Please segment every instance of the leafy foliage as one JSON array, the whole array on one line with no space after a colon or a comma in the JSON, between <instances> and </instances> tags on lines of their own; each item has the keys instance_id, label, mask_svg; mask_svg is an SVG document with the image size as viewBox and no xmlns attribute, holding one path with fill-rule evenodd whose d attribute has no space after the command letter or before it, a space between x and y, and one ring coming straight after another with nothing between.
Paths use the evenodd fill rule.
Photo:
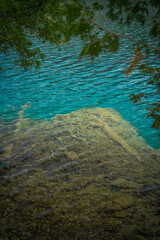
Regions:
<instances>
[{"instance_id":1,"label":"leafy foliage","mask_svg":"<svg viewBox=\"0 0 160 240\"><path fill-rule=\"evenodd\" d=\"M148 114L147 118L151 117L152 119L153 117L154 121L152 125L153 128L158 129L160 128L160 113L159 115L160 111L160 101L156 102L158 103L154 103L152 104L148 107L147 108L149 114ZM159 136L160 138L160 133Z\"/></svg>"},{"instance_id":2,"label":"leafy foliage","mask_svg":"<svg viewBox=\"0 0 160 240\"><path fill-rule=\"evenodd\" d=\"M151 67L147 64L143 64L138 67L142 74L149 74L150 76L149 80L147 82L148 85L152 85L154 86L156 90L156 93L159 97L160 93L160 69L158 68ZM160 101L156 102L158 103L151 103L147 108L148 114L147 118L151 117L152 118L154 119L152 126L154 128L159 129L160 127ZM141 101L141 97L147 97L146 95L142 93L139 97L139 101ZM130 97L133 102L137 102L135 100L136 95ZM159 135L160 137L160 134Z\"/></svg>"},{"instance_id":3,"label":"leafy foliage","mask_svg":"<svg viewBox=\"0 0 160 240\"><path fill-rule=\"evenodd\" d=\"M147 98L146 94L142 93L138 93L140 94L130 94L130 100L134 102L133 103L141 102L142 97Z\"/></svg>"},{"instance_id":4,"label":"leafy foliage","mask_svg":"<svg viewBox=\"0 0 160 240\"><path fill-rule=\"evenodd\" d=\"M140 1L124 0L120 1L116 0L108 0L107 9L108 9L106 14L112 21L116 21L121 24L129 26L134 22L139 23L143 25L147 22L149 17L151 29L150 27L149 35L153 38L155 42L159 39L160 35L160 1L156 0L150 0L148 1L144 0ZM160 93L160 69L156 67L156 68L151 66L151 63L156 59L158 60L160 56L160 49L152 50L148 44L143 44L145 40L141 40L137 45L133 44L134 51L134 55L131 60L129 65L126 70L126 75L129 76L136 67L142 74L146 75L146 79L146 84L155 86L156 93L159 97ZM152 127L158 129L160 128L160 102L152 103L152 96L148 95L142 92L137 94L130 94L130 100L134 103L138 102L143 104L143 100L147 98L148 105L146 108L148 112L147 118L153 118L153 122ZM160 45L159 40L156 45L159 47ZM152 55L156 56L152 60L150 56L154 56Z\"/></svg>"},{"instance_id":5,"label":"leafy foliage","mask_svg":"<svg viewBox=\"0 0 160 240\"><path fill-rule=\"evenodd\" d=\"M11 49L15 51L19 57L14 63L18 64L26 70L31 67L39 68L41 61L45 56L41 53L40 49L33 46L33 38L39 38L43 43L46 42L59 46L64 43L68 43L72 37L80 36L83 39L87 39L92 28L92 27L80 13L82 6L80 3L78 9L75 4L70 3L70 1L60 0L56 1L48 0L31 0L27 1L23 0L16 1L8 0L4 0L0 2L0 52L3 52L7 54L11 51ZM83 8L88 14L92 12L84 5L83 3Z\"/></svg>"},{"instance_id":6,"label":"leafy foliage","mask_svg":"<svg viewBox=\"0 0 160 240\"><path fill-rule=\"evenodd\" d=\"M108 2L107 6L108 10L106 14L112 21L118 21L122 24L130 25L131 24L135 21L143 25L144 25L144 23L148 21L148 18L150 15L149 9L153 10L153 7L155 7L155 15L150 18L150 23L152 27L150 31L150 35L152 35L155 37L159 35L159 24L160 4L159 0L148 0L150 1L144 0L134 0L136 1L128 0L120 0L122 1L114 0L110 0L106 1Z\"/></svg>"},{"instance_id":7,"label":"leafy foliage","mask_svg":"<svg viewBox=\"0 0 160 240\"><path fill-rule=\"evenodd\" d=\"M18 57L14 62L26 70L32 67L38 68L45 56L38 47L33 46L33 38L39 39L43 43L48 42L55 45L60 49L62 44L68 44L72 38L79 37L83 42L83 46L78 59L86 56L91 58L92 61L103 52L109 52L114 53L118 51L120 44L119 38L124 38L133 42L134 55L126 71L128 77L137 67L142 74L150 77L147 85L152 85L157 89L156 93L160 95L160 69L152 67L150 57L154 55L157 61L160 55L159 43L157 43L160 36L160 1L158 0L109 0L103 6L97 2L93 3L92 7L87 6L86 1L80 0L48 0L0 0L0 53L10 54L11 49L15 51ZM139 40L113 32L105 28L94 21L94 17L97 10L106 12L107 17L124 25L128 26L134 22L144 25L150 19L150 29L149 34L154 40L156 44L153 46L143 40ZM160 125L159 108L159 102L150 104L147 109L148 113L148 117L154 118L153 126L157 129ZM140 102L147 97L143 92L136 95L132 94L129 98L135 103ZM154 11L154 14L150 14Z\"/></svg>"},{"instance_id":8,"label":"leafy foliage","mask_svg":"<svg viewBox=\"0 0 160 240\"><path fill-rule=\"evenodd\" d=\"M104 34L104 36L98 39L97 38L94 34L92 37L94 37L90 39L91 41L84 46L79 56L79 60L80 59L85 56L89 56L93 60L97 57L104 51L105 53L106 51L113 52L113 53L118 51L119 46L119 38L117 36L106 34Z\"/></svg>"},{"instance_id":9,"label":"leafy foliage","mask_svg":"<svg viewBox=\"0 0 160 240\"><path fill-rule=\"evenodd\" d=\"M133 73L132 72L133 67L136 67L139 62L143 57L143 56L140 52L138 48L135 48L134 53L135 55L133 57L129 67L126 69L126 74L128 77L129 73Z\"/></svg>"}]
</instances>

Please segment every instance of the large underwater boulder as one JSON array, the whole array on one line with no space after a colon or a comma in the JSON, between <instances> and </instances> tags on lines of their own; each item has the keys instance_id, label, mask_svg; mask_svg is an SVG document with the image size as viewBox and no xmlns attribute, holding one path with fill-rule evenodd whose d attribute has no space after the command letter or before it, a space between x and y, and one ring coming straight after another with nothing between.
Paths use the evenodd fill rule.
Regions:
<instances>
[{"instance_id":1,"label":"large underwater boulder","mask_svg":"<svg viewBox=\"0 0 160 240\"><path fill-rule=\"evenodd\" d=\"M141 239L159 239L160 235L159 227L160 215L159 217L160 207L160 151L152 149L138 133L138 131L128 122L123 119L118 112L112 109L93 108L91 109L84 109L65 115L57 115L49 121L34 121L29 119L25 119L21 116L15 127L13 138L6 151L2 155L2 162L6 161L6 165L1 171L2 178L1 191L2 198L0 205L3 209L1 216L2 221L1 228L1 233L2 239L72 239L112 239Z\"/></svg>"}]
</instances>

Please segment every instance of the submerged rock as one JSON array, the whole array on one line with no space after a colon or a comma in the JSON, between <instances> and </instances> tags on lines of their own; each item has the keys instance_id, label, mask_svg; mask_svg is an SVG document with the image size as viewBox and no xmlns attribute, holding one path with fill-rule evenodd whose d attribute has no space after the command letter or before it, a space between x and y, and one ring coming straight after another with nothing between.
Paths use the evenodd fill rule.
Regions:
<instances>
[{"instance_id":1,"label":"submerged rock","mask_svg":"<svg viewBox=\"0 0 160 240\"><path fill-rule=\"evenodd\" d=\"M129 195L120 193L114 193L116 194L112 194L112 199L113 203L118 205L122 208L125 209L130 207L134 204L133 197Z\"/></svg>"},{"instance_id":2,"label":"submerged rock","mask_svg":"<svg viewBox=\"0 0 160 240\"><path fill-rule=\"evenodd\" d=\"M7 148L9 151L0 155L7 156L7 169L2 169L1 193L2 199L0 206L4 206L1 215L1 224L0 235L2 239L10 239L14 238L23 239L55 239L60 240L77 239L112 239L123 240L130 236L134 239L158 239L160 236L159 224L160 218L157 214L160 210L158 203L158 199L159 189L151 190L159 186L160 162L160 150L154 150L146 144L143 138L139 136L137 130L128 122L122 119L119 113L111 109L94 108L92 109L82 109L73 113L64 115L57 115L49 121L35 121L28 119L23 119L23 113L16 124L17 128L14 133L13 140ZM144 220L147 227L143 227Z\"/></svg>"}]
</instances>

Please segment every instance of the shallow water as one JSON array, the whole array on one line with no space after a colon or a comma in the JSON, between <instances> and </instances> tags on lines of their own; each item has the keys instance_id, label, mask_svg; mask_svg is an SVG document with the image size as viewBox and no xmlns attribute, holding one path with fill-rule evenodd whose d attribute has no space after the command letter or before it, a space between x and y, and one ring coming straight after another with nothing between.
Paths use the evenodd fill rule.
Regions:
<instances>
[{"instance_id":1,"label":"shallow water","mask_svg":"<svg viewBox=\"0 0 160 240\"><path fill-rule=\"evenodd\" d=\"M34 119L50 119L56 114L66 114L80 109L84 107L110 107L120 112L123 118L131 122L132 125L139 129L139 134L145 138L148 144L154 148L160 148L160 141L158 137L158 131L151 127L153 119L146 119L147 115L146 106L147 100L142 104L133 104L129 99L129 94L142 92L147 93L151 96L152 102L156 102L158 97L155 93L155 90L152 86L146 85L146 77L135 70L132 75L126 78L125 71L129 64L124 61L132 59L132 54L130 42L124 40L118 54L103 54L91 64L91 60L83 59L79 62L78 57L81 47L81 43L78 39L71 42L66 51L62 46L62 51L58 52L54 47L48 44L41 46L42 50L46 55L46 60L36 74L34 69L25 72L20 68L13 66L14 53L7 57L1 55L0 60L2 63L3 70L0 75L0 111L1 121L9 125L9 120L16 119L18 116L17 112L20 111L22 106L29 102L32 107L26 110L26 117ZM126 30L126 34L137 37L137 30L133 27L134 31ZM113 65L117 60L123 62ZM151 65L155 65L159 62L153 61ZM35 41L35 44L42 45L40 44Z\"/></svg>"},{"instance_id":2,"label":"shallow water","mask_svg":"<svg viewBox=\"0 0 160 240\"><path fill-rule=\"evenodd\" d=\"M0 203L1 211L1 239L118 239L153 239L158 240L160 236L159 226L160 220L160 200L159 196L160 190L160 151L152 149L138 133L136 129L128 122L122 119L119 113L112 109L94 108L84 109L64 115L57 115L49 121L43 120L39 121L23 118L26 105L19 115L19 119L15 124L13 137L5 151L1 152L1 199Z\"/></svg>"},{"instance_id":3,"label":"shallow water","mask_svg":"<svg viewBox=\"0 0 160 240\"><path fill-rule=\"evenodd\" d=\"M0 238L4 240L32 239L39 240L53 239L62 240L102 239L107 240L142 240L146 239L155 240L160 239L160 232L159 228L160 220L160 156L158 132L150 127L152 123L152 119L145 119L147 115L144 105L138 104L134 105L128 100L129 94L141 91L149 92L155 102L154 88L146 86L146 79L136 71L130 77L126 77L124 72L128 64L123 62L111 67L116 60L126 61L126 53L129 60L132 56L129 43L124 41L118 54L103 54L93 63L86 59L78 62L78 56L81 46L80 40L75 40L68 46L67 50L63 49L59 53L54 47L47 44L43 46L43 50L47 57L37 74L34 70L26 72L17 67L13 67L14 55L0 57L3 64L3 70L0 75L0 120L1 130L0 139L1 143L0 150L1 199L0 204L1 211ZM127 30L129 34L138 35L137 30L133 27L134 31ZM100 15L98 21L104 19Z\"/></svg>"}]
</instances>

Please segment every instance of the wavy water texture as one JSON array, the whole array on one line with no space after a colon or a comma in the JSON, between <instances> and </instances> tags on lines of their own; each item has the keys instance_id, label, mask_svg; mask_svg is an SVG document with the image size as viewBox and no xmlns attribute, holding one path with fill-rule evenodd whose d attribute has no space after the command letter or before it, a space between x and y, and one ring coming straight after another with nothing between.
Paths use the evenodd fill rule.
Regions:
<instances>
[{"instance_id":1,"label":"wavy water texture","mask_svg":"<svg viewBox=\"0 0 160 240\"><path fill-rule=\"evenodd\" d=\"M67 49L63 47L60 53L55 47L48 44L43 45L35 40L35 44L39 45L44 53L46 54L46 58L38 72L36 74L34 69L25 72L18 67L13 66L14 54L13 52L8 57L1 54L0 59L2 63L3 70L0 75L0 106L1 122L5 122L5 126L1 123L2 128L8 128L12 121L18 117L17 113L22 108L20 107L28 102L33 106L26 113L26 117L38 119L50 119L56 114L65 114L88 106L97 107L111 107L120 112L125 119L131 122L139 131L139 134L145 138L149 145L155 148L160 148L160 143L157 130L151 128L152 123L152 119L146 119L147 113L145 109L145 104L133 104L129 100L129 94L141 92L149 93L152 98L152 102L158 101L153 86L146 85L146 76L143 76L135 70L132 76L126 77L125 72L126 67L128 67L128 63L123 62L113 65L117 60L122 61L130 60L132 56L131 45L130 41L123 41L119 51L116 55L111 53L103 54L91 64L90 59L84 59L78 63L78 55L81 49L81 43L78 39L74 39L69 45ZM136 38L142 29L132 26L132 29L121 29L123 32ZM104 15L98 15L96 21L103 22ZM113 30L119 31L118 26L112 26ZM106 27L112 24L106 22ZM144 34L147 29L143 28ZM152 65L157 64L156 60Z\"/></svg>"},{"instance_id":2,"label":"wavy water texture","mask_svg":"<svg viewBox=\"0 0 160 240\"><path fill-rule=\"evenodd\" d=\"M87 59L78 62L78 56L81 49L81 41L74 38L66 50L63 45L61 53L55 47L48 44L43 45L35 39L35 44L40 46L46 57L41 67L37 73L33 69L26 72L13 65L14 53L9 56L0 55L3 68L0 77L0 176L1 183L0 188L1 195L0 206L1 210L0 239L65 240L82 240L86 239L123 240L131 239L136 240L160 240L160 231L159 227L160 221L160 149L156 150L160 145L157 131L151 128L152 120L146 119L147 113L145 109L145 104L133 104L128 100L131 93L145 92L150 94L153 102L157 101L154 87L146 85L146 78L135 70L132 76L126 77L125 70L128 64L122 61L130 60L132 56L131 45L128 41L123 41L118 54L104 53L92 63ZM125 33L133 37L139 37L138 32L143 29L132 26L131 29L120 29ZM104 21L104 16L97 13L97 21L110 27L116 31L121 31L117 26ZM122 62L115 64L118 59ZM143 28L144 34L148 30ZM151 64L157 65L156 61Z\"/></svg>"}]
</instances>

